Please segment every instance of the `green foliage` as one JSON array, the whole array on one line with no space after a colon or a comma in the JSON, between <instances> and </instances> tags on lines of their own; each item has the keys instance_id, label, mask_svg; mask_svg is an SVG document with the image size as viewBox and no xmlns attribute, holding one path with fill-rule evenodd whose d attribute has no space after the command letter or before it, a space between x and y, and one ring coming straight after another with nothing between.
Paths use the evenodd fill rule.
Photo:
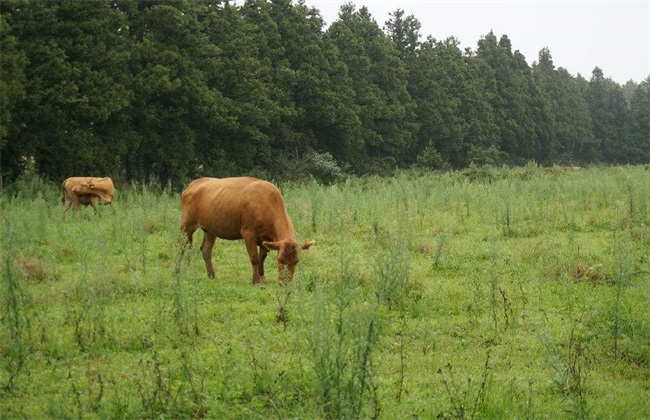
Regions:
<instances>
[{"instance_id":1,"label":"green foliage","mask_svg":"<svg viewBox=\"0 0 650 420\"><path fill-rule=\"evenodd\" d=\"M344 177L344 173L337 163L329 153L309 153L304 160L304 165L306 165L306 172L313 176L316 179L326 184L332 184L341 181Z\"/></svg>"},{"instance_id":2,"label":"green foliage","mask_svg":"<svg viewBox=\"0 0 650 420\"><path fill-rule=\"evenodd\" d=\"M342 5L338 19L326 29L318 10L299 2L253 0L238 4L198 1L139 2L134 0L77 2L4 0L0 5L0 74L0 176L11 182L34 165L38 174L52 180L80 174L107 175L124 182L169 183L178 191L191 177L251 174L290 179L311 173L298 168L305 159L329 155L346 173L390 175L400 168L463 169L471 165L521 165L533 159L541 164L648 163L647 82L617 85L596 68L590 81L554 66L549 49L540 50L540 60L530 67L505 33L499 38L492 32L478 40L478 49L461 51L457 39L421 39L419 20L397 8L382 29L365 7ZM335 169L330 163L324 181L333 183Z\"/></svg>"},{"instance_id":3,"label":"green foliage","mask_svg":"<svg viewBox=\"0 0 650 420\"><path fill-rule=\"evenodd\" d=\"M449 169L449 165L438 151L432 146L428 146L418 155L416 161L418 166L424 168L435 170L444 170Z\"/></svg>"},{"instance_id":4,"label":"green foliage","mask_svg":"<svg viewBox=\"0 0 650 420\"><path fill-rule=\"evenodd\" d=\"M629 136L627 140L625 161L632 163L637 163L648 162L650 159L650 148L643 146L648 144L648 134L650 131L650 108L650 74L642 83L637 86L631 99L629 125L628 130Z\"/></svg>"}]
</instances>

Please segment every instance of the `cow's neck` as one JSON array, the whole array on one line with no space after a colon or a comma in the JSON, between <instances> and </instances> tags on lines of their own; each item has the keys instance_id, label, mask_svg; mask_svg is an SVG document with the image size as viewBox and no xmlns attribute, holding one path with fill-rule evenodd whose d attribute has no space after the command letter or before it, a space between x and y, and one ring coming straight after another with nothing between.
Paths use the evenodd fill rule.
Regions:
<instances>
[{"instance_id":1,"label":"cow's neck","mask_svg":"<svg viewBox=\"0 0 650 420\"><path fill-rule=\"evenodd\" d=\"M275 236L276 236L275 241L290 240L295 240L295 232L291 222L288 216L285 211L284 217L279 217L274 220L274 224Z\"/></svg>"}]
</instances>

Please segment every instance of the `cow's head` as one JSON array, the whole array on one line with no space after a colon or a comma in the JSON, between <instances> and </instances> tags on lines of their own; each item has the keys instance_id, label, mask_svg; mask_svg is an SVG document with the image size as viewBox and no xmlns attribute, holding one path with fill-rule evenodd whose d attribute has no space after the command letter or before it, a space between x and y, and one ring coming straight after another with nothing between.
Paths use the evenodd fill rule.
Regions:
<instances>
[{"instance_id":1,"label":"cow's head","mask_svg":"<svg viewBox=\"0 0 650 420\"><path fill-rule=\"evenodd\" d=\"M299 243L293 240L285 240L281 241L272 242L264 241L263 246L269 250L276 250L277 252L279 275L279 282L291 281L295 272L295 268L299 261L299 251L307 249L314 245L315 241L311 241L303 243Z\"/></svg>"}]
</instances>

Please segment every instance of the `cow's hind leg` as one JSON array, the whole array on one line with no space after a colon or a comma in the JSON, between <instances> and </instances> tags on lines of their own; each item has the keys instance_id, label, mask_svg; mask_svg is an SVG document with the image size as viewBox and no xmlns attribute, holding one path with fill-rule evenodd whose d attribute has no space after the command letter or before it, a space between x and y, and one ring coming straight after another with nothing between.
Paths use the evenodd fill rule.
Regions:
<instances>
[{"instance_id":1,"label":"cow's hind leg","mask_svg":"<svg viewBox=\"0 0 650 420\"><path fill-rule=\"evenodd\" d=\"M68 211L72 204L72 202L69 198L65 197L64 196L63 203L64 208L63 213L65 213Z\"/></svg>"},{"instance_id":2,"label":"cow's hind leg","mask_svg":"<svg viewBox=\"0 0 650 420\"><path fill-rule=\"evenodd\" d=\"M73 193L72 197L71 195L72 204L72 208L74 213L78 213L80 202L78 197L76 193Z\"/></svg>"},{"instance_id":3,"label":"cow's hind leg","mask_svg":"<svg viewBox=\"0 0 650 420\"><path fill-rule=\"evenodd\" d=\"M194 232L198 229L199 225L195 219L195 218L191 217L190 212L188 212L186 208L183 208L181 218L181 235L185 234L188 245L189 244L190 248L192 245Z\"/></svg>"},{"instance_id":4,"label":"cow's hind leg","mask_svg":"<svg viewBox=\"0 0 650 420\"><path fill-rule=\"evenodd\" d=\"M203 241L200 248L204 259L209 279L210 278L214 278L215 274L213 264L211 259L212 249L216 240L216 236L204 231Z\"/></svg>"},{"instance_id":5,"label":"cow's hind leg","mask_svg":"<svg viewBox=\"0 0 650 420\"><path fill-rule=\"evenodd\" d=\"M198 228L187 226L182 224L181 227L181 240L184 248L187 243L191 248L193 241L193 235L195 231Z\"/></svg>"},{"instance_id":6,"label":"cow's hind leg","mask_svg":"<svg viewBox=\"0 0 650 420\"><path fill-rule=\"evenodd\" d=\"M89 198L90 203L93 209L95 214L97 213L97 210L99 202L99 197L92 195Z\"/></svg>"},{"instance_id":7,"label":"cow's hind leg","mask_svg":"<svg viewBox=\"0 0 650 420\"><path fill-rule=\"evenodd\" d=\"M192 243L193 235L197 227L191 227L186 225L182 223L180 229L178 240L178 252L180 253L180 257L186 262L189 262L189 258L190 252L186 252L192 247Z\"/></svg>"}]
</instances>

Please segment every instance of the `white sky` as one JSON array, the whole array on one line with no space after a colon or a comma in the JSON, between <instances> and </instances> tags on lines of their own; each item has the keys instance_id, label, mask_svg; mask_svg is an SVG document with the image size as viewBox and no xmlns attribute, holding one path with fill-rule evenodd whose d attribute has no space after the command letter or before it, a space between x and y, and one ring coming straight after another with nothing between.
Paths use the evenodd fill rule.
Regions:
<instances>
[{"instance_id":1,"label":"white sky","mask_svg":"<svg viewBox=\"0 0 650 420\"><path fill-rule=\"evenodd\" d=\"M555 67L563 67L575 76L579 73L589 81L595 67L602 68L604 75L623 85L630 79L638 83L650 75L650 0L589 1L569 0L514 0L506 1L486 0L458 1L444 0L353 0L357 10L365 5L380 27L384 27L390 13L401 7L406 16L412 14L421 24L422 40L430 35L440 41L454 35L459 41L461 49L469 47L476 52L478 40L492 30L498 39L505 34L511 41L513 50L519 50L530 64L537 60L539 51L545 47L549 48ZM327 25L336 20L341 5L348 2L343 0L306 0L306 4L319 10Z\"/></svg>"}]
</instances>

